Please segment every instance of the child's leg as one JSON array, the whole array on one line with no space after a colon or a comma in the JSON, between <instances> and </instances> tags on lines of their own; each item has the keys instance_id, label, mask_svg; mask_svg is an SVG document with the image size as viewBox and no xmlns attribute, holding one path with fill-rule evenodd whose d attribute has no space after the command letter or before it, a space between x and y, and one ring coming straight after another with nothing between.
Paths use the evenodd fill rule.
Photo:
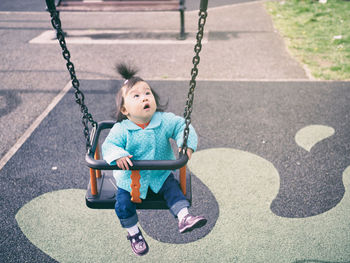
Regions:
<instances>
[{"instance_id":1,"label":"child's leg","mask_svg":"<svg viewBox=\"0 0 350 263\"><path fill-rule=\"evenodd\" d=\"M131 197L129 192L119 188L118 189L116 196L115 210L118 217L123 228L127 228L128 234L127 239L130 240L133 252L137 255L143 255L147 253L149 249L148 245L143 236L137 225L138 219L136 211L136 205L131 201Z\"/></svg>"},{"instance_id":2,"label":"child's leg","mask_svg":"<svg viewBox=\"0 0 350 263\"><path fill-rule=\"evenodd\" d=\"M177 181L174 177L173 173L171 173L166 180L163 185L159 192L163 197L164 198L171 213L176 217L182 209L187 209L190 205L188 201L182 192Z\"/></svg>"},{"instance_id":3,"label":"child's leg","mask_svg":"<svg viewBox=\"0 0 350 263\"><path fill-rule=\"evenodd\" d=\"M174 216L178 218L179 222L179 231L182 233L187 232L205 225L207 221L204 217L200 216L194 216L190 215L188 211L189 203L183 194L180 188L178 183L174 177L175 176L171 173L167 179L164 183L159 193L162 194L167 203L167 205Z\"/></svg>"},{"instance_id":4,"label":"child's leg","mask_svg":"<svg viewBox=\"0 0 350 263\"><path fill-rule=\"evenodd\" d=\"M118 217L123 228L130 228L134 226L138 223L138 217L136 211L136 205L132 202L131 201L130 193L124 189L118 188L116 196L115 210Z\"/></svg>"}]
</instances>

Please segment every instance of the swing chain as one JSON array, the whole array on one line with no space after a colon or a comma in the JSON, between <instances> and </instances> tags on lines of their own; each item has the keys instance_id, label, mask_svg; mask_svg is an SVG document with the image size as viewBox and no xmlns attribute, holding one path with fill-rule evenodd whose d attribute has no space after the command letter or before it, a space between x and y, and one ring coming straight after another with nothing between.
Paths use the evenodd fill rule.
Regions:
<instances>
[{"instance_id":1,"label":"swing chain","mask_svg":"<svg viewBox=\"0 0 350 263\"><path fill-rule=\"evenodd\" d=\"M63 58L67 61L66 66L69 72L71 79L72 86L75 90L75 101L80 107L83 114L82 121L84 128L83 132L86 139L86 148L88 151L91 147L90 138L90 133L88 123L89 125L89 121L93 127L97 127L97 123L89 112L87 107L85 104L85 97L83 93L79 88L80 84L78 79L77 79L73 63L70 60L70 53L67 48L64 33L61 27L61 21L59 17L59 13L54 8L49 10L51 17L51 22L53 27L56 31L57 38L62 49Z\"/></svg>"},{"instance_id":2,"label":"swing chain","mask_svg":"<svg viewBox=\"0 0 350 263\"><path fill-rule=\"evenodd\" d=\"M84 96L83 92L79 88L80 84L76 76L74 66L70 59L70 53L67 48L65 39L64 34L61 27L61 22L59 17L59 13L56 11L55 7L51 8L48 8L52 19L51 20L52 25L56 31L58 40L63 52L62 51L63 58L67 61L66 66L69 72L72 81L72 85L75 90L76 103L80 105L82 114L83 112L82 122L84 126L84 135L86 139L86 148L88 151L91 147L89 135L90 134L88 125L89 121L93 127L97 127L97 122L94 121L92 115L88 111L88 109L84 102ZM199 11L198 31L196 37L197 42L194 48L195 54L192 60L193 66L191 72L191 76L190 87L185 108L184 116L186 125L184 130L184 134L182 148L181 150L182 154L185 154L187 150L187 143L189 135L189 127L191 123L191 115L193 108L194 93L196 86L196 78L198 74L198 67L200 60L199 54L202 48L201 42L204 34L204 26L206 22L207 14L207 9Z\"/></svg>"},{"instance_id":3,"label":"swing chain","mask_svg":"<svg viewBox=\"0 0 350 263\"><path fill-rule=\"evenodd\" d=\"M197 42L194 48L195 54L192 60L193 66L191 73L191 79L189 84L190 86L186 104L184 116L185 120L185 125L183 141L181 152L182 154L186 154L187 148L187 143L189 135L189 127L191 123L191 115L193 108L194 93L196 86L196 78L198 74L198 67L200 60L199 54L202 48L202 43L201 43L204 33L204 26L206 22L207 14L207 10L202 10L199 12L198 31L196 37Z\"/></svg>"}]
</instances>

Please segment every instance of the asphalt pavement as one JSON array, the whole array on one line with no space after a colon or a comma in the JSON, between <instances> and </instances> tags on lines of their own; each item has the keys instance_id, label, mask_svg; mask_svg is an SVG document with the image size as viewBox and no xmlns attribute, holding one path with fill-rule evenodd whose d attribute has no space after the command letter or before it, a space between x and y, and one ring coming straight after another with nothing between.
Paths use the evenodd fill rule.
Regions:
<instances>
[{"instance_id":1,"label":"asphalt pavement","mask_svg":"<svg viewBox=\"0 0 350 263\"><path fill-rule=\"evenodd\" d=\"M75 103L59 45L44 37L52 31L48 13L44 11L42 3L35 1L0 1L1 84L0 89L0 158L1 220L0 257L2 262L172 262L350 262L349 195L350 177L349 138L350 118L348 108L350 82L320 81L312 79L306 68L291 57L280 34L275 30L262 2L241 2L228 1L210 1L197 84L192 122L199 135L199 147L188 166L193 175L192 183L193 201L191 213L205 215L209 220L205 227L183 235L178 233L176 221L168 211L139 211L140 224L150 245L150 253L141 259L133 255L125 235L112 210L92 210L85 206L84 197L89 178L89 171L84 162L85 146L81 122L81 112ZM61 17L67 36L67 41L89 109L97 121L112 119L114 96L120 84L113 65L125 60L140 68L140 75L150 83L164 101L169 101L168 110L182 116L188 89L195 33L197 25L197 1L187 1L186 24L187 40L182 42L173 37L179 28L179 18L177 12L123 13L62 13Z\"/></svg>"}]
</instances>

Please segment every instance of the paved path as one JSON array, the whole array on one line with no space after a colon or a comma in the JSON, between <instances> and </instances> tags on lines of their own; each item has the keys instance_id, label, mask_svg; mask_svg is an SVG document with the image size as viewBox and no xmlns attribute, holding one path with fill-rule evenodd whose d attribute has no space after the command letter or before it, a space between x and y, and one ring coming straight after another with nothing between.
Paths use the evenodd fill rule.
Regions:
<instances>
[{"instance_id":1,"label":"paved path","mask_svg":"<svg viewBox=\"0 0 350 263\"><path fill-rule=\"evenodd\" d=\"M57 44L29 44L30 41L46 31L52 31L48 13L44 12L0 12L1 56L0 74L2 79L0 92L2 100L0 130L0 138L6 138L0 146L0 157L4 156L36 118L37 118L70 80ZM203 48L199 79L220 80L255 79L259 80L280 79L307 79L305 72L298 63L289 56L278 33L274 30L270 18L266 13L261 3L248 3L213 8L210 11L206 29L207 44ZM159 79L178 80L189 79L193 53L193 44L184 44L171 38L172 44L132 44L113 45L73 44L69 46L72 56L72 61L76 63L76 70L79 78L97 79L116 78L114 67L115 63L125 60L135 64L143 70L139 73L146 79ZM179 18L177 12L169 13L137 13L137 19L130 20L130 14L124 13L117 14L109 13L86 14L82 13L62 13L63 28L68 32L76 30L93 30L103 38L104 30L129 30L133 32L139 32L163 30L177 33L179 29ZM197 23L197 11L188 11L186 15L186 30L193 35L196 31ZM140 65L153 65L144 67Z\"/></svg>"},{"instance_id":2,"label":"paved path","mask_svg":"<svg viewBox=\"0 0 350 263\"><path fill-rule=\"evenodd\" d=\"M347 191L349 184L349 117L347 109L350 94L348 82L311 82L302 66L290 57L279 34L275 30L261 2L234 3L230 1L211 1L201 61L193 121L200 138L199 151L194 155L189 167L193 174L193 213L207 215L208 223L205 227L190 234L180 235L176 229L176 222L167 211L139 211L140 221L151 247L150 254L140 259L132 255L124 233L119 226L113 211L90 210L84 206L84 194L88 179L88 170L84 163L84 142L78 107L74 104L73 93L67 90L68 77L58 45L41 38L41 44L29 43L44 32L51 31L48 14L37 3L33 3L29 12L15 12L9 1L1 1L0 9L8 12L0 12L0 74L2 78L0 89L0 134L1 138L0 155L2 162L0 169L1 211L7 211L1 215L0 258L5 262L127 262L139 261L158 262L171 259L176 262L349 262L350 241L347 209L350 201ZM119 84L113 68L118 61L126 60L142 68L140 74L151 83L164 99L169 99L169 110L181 115L187 90L194 44L173 40L173 34L179 30L178 13L139 13L135 14L125 13L91 14L61 14L65 30L76 38L67 39L90 110L96 120L110 119L114 95ZM197 13L190 3L186 18L186 29L190 38L196 31ZM138 40L136 44L117 42L121 39ZM96 44L96 39L105 40L106 44ZM97 221L100 225L91 230L91 225ZM28 10L23 2L19 11Z\"/></svg>"}]
</instances>

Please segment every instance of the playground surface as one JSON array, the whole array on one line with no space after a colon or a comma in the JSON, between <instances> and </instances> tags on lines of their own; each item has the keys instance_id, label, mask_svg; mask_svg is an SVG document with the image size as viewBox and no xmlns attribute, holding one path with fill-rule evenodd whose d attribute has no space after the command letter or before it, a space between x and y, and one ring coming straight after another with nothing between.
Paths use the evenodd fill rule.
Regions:
<instances>
[{"instance_id":1,"label":"playground surface","mask_svg":"<svg viewBox=\"0 0 350 263\"><path fill-rule=\"evenodd\" d=\"M349 190L350 186L350 147L349 82L323 81L310 80L303 67L290 57L280 36L274 30L261 2L212 6L209 10L207 37L203 46L192 121L199 136L199 148L187 166L193 175L192 184L193 203L190 212L208 217L207 225L190 233L180 234L177 229L177 222L168 211L144 210L138 212L141 227L150 246L150 252L144 257L135 257L113 210L95 210L87 208L84 199L89 178L89 170L84 161L85 145L81 122L81 113L74 101L74 92L70 87L58 45L29 42L50 29L47 13L0 13L1 23L12 20L19 24L16 30L13 26L3 26L0 32L5 36L10 30L23 32L24 19L28 19L26 25L41 24L28 30L16 39L10 38L0 50L9 65L1 70L4 81L0 90L10 104L1 113L2 156L7 156L20 136L31 130L0 170L1 212L0 258L2 262L286 262L350 262ZM113 67L119 57L144 66L140 73L168 104L168 110L182 116L187 95L193 43L165 42L154 35L155 30L138 38L139 44L124 43L104 44L93 42L89 44L77 43L71 44L71 50L89 110L97 121L110 120L114 105L114 96L121 83L116 77ZM104 34L103 30L129 30L131 36L141 36L134 33L151 27L150 16L165 22L157 30L176 33L178 23L176 14L142 13L139 21L132 24L124 21L129 14L107 14L101 25L96 22L103 14L76 14L71 17L62 13L69 31L86 30L86 18L91 22L89 29L98 27L97 34ZM189 11L187 21L189 36L195 32L196 11ZM118 27L106 28L115 18L122 16ZM29 70L19 67L20 50L23 55L22 61ZM119 34L114 31L113 40L118 40ZM13 51L9 42L17 46L17 51ZM32 104L34 98L42 100Z\"/></svg>"}]
</instances>

